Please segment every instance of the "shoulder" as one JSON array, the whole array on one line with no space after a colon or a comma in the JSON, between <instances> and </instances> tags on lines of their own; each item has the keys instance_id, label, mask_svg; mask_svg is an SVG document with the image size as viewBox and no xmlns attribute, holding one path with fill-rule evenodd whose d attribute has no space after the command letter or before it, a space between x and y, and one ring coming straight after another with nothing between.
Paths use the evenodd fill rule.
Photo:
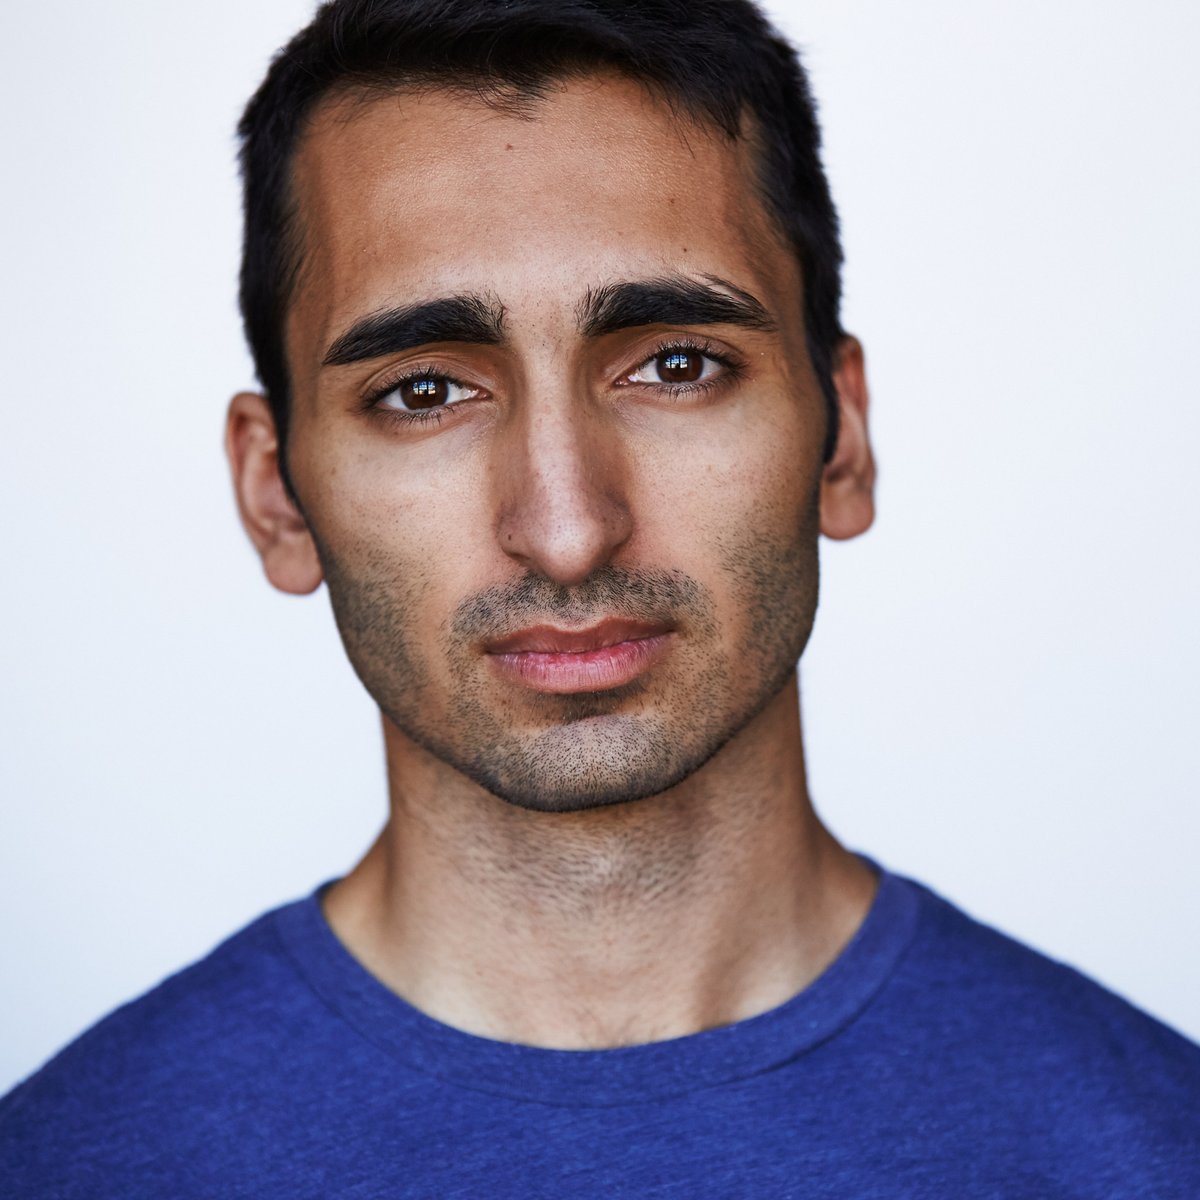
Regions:
<instances>
[{"instance_id":1,"label":"shoulder","mask_svg":"<svg viewBox=\"0 0 1200 1200\"><path fill-rule=\"evenodd\" d=\"M139 1155L155 1156L212 1133L205 1129L205 1113L225 1111L230 1090L272 1061L291 1023L303 1019L304 993L274 930L278 910L261 916L208 954L92 1026L0 1101L0 1173L10 1178L48 1180L69 1169L73 1182L136 1166ZM38 1194L58 1194L49 1188Z\"/></svg>"},{"instance_id":2,"label":"shoulder","mask_svg":"<svg viewBox=\"0 0 1200 1200\"><path fill-rule=\"evenodd\" d=\"M964 1105L985 1106L994 1119L1038 1131L1063 1153L1082 1144L1131 1162L1200 1154L1200 1047L1087 976L976 920L920 884L908 882L918 895L919 916L915 934L889 985L887 1007L928 1060L948 1100L960 1094Z\"/></svg>"},{"instance_id":3,"label":"shoulder","mask_svg":"<svg viewBox=\"0 0 1200 1200\"><path fill-rule=\"evenodd\" d=\"M1199 1047L1079 971L970 916L923 884L905 881L918 895L920 916L908 969L922 986L953 990L957 1003L946 1015L950 1019L956 1010L966 1019L982 1014L1031 1038L1046 1027L1069 1041L1077 1036L1090 1040L1100 1036L1115 1045L1135 1042L1177 1050L1186 1061L1200 1055Z\"/></svg>"}]
</instances>

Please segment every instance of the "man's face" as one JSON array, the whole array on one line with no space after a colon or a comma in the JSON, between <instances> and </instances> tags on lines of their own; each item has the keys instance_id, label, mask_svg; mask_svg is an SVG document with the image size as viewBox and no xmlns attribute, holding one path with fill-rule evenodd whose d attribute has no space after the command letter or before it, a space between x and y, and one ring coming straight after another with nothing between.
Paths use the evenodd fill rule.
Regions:
<instances>
[{"instance_id":1,"label":"man's face","mask_svg":"<svg viewBox=\"0 0 1200 1200\"><path fill-rule=\"evenodd\" d=\"M507 801L542 810L570 810L648 796L684 779L755 718L788 681L811 628L817 598L818 503L827 415L806 351L799 270L761 204L749 147L677 118L630 81L597 78L564 83L517 115L450 92L328 102L316 115L294 163L304 265L285 331L295 399L288 454L293 479L351 661L398 738L409 738Z\"/></svg>"}]
</instances>

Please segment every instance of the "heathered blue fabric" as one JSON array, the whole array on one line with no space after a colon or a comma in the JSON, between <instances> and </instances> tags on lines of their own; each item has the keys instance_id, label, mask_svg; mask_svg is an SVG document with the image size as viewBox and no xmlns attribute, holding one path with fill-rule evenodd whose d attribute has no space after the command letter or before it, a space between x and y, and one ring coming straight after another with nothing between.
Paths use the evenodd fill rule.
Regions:
<instances>
[{"instance_id":1,"label":"heathered blue fabric","mask_svg":"<svg viewBox=\"0 0 1200 1200\"><path fill-rule=\"evenodd\" d=\"M839 1199L999 1197L1200 1198L1200 1049L1074 972L975 922L921 886L886 872L866 923L833 966L804 992L776 1010L733 1026L667 1042L607 1051L551 1051L487 1041L447 1028L411 1008L365 972L335 939L314 896L264 915L198 963L106 1018L0 1102L0 1193L6 1198L426 1198L835 1197Z\"/></svg>"}]
</instances>

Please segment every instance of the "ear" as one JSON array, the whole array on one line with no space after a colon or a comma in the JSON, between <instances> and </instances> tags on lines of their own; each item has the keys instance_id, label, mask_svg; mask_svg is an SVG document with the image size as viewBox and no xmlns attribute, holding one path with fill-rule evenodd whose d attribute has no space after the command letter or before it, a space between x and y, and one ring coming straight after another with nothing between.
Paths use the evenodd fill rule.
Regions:
<instances>
[{"instance_id":1,"label":"ear","mask_svg":"<svg viewBox=\"0 0 1200 1200\"><path fill-rule=\"evenodd\" d=\"M302 513L288 495L280 473L276 425L265 397L252 393L240 393L230 402L225 440L241 521L261 557L267 578L279 590L294 594L311 593L323 580L316 548Z\"/></svg>"},{"instance_id":2,"label":"ear","mask_svg":"<svg viewBox=\"0 0 1200 1200\"><path fill-rule=\"evenodd\" d=\"M833 378L839 402L839 432L834 454L824 469L821 483L820 504L821 531L830 539L850 539L866 531L874 520L874 486L876 470L869 439L867 422L869 402L862 345L855 337L845 336L835 351Z\"/></svg>"}]
</instances>

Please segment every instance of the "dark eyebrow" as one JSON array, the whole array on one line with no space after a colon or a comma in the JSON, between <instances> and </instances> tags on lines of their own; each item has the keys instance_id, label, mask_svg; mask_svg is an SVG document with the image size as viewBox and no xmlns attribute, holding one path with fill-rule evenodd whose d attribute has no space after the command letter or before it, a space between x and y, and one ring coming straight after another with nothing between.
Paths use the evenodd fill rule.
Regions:
<instances>
[{"instance_id":1,"label":"dark eyebrow","mask_svg":"<svg viewBox=\"0 0 1200 1200\"><path fill-rule=\"evenodd\" d=\"M754 296L729 282L713 276L704 276L705 282L683 276L670 276L640 281L621 281L589 290L579 310L579 326L586 337L598 337L624 329L657 324L689 325L731 324L764 331L775 331L777 326L762 303Z\"/></svg>"},{"instance_id":2,"label":"dark eyebrow","mask_svg":"<svg viewBox=\"0 0 1200 1200\"><path fill-rule=\"evenodd\" d=\"M468 294L441 298L425 302L375 312L359 320L337 338L328 349L323 360L323 366L344 365L434 343L447 342L493 345L502 343L504 307L477 295Z\"/></svg>"}]
</instances>

